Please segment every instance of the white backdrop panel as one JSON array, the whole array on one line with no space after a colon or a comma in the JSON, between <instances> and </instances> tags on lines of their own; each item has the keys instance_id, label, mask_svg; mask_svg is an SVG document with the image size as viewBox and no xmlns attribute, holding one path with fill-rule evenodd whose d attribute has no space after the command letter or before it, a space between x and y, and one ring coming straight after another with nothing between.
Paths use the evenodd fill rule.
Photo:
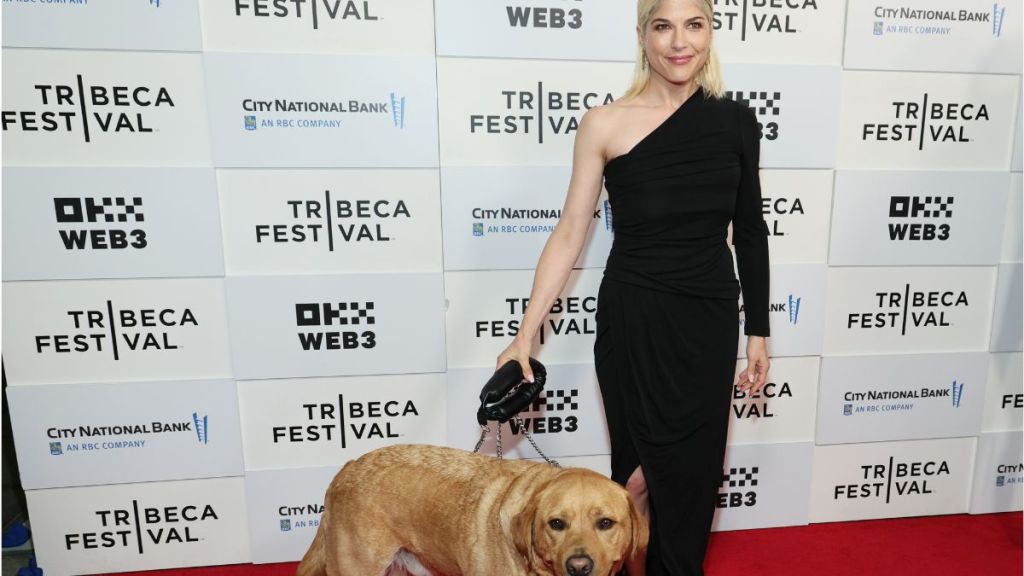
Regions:
<instances>
[{"instance_id":1,"label":"white backdrop panel","mask_svg":"<svg viewBox=\"0 0 1024 576\"><path fill-rule=\"evenodd\" d=\"M1017 119L1013 141L1013 154L1011 164L1011 170L1017 172L1021 172L1024 165L1024 159L1022 143L1022 137L1024 137L1024 130L1022 130L1022 122L1024 122L1024 98L1020 98L1015 110Z\"/></svg>"},{"instance_id":2,"label":"white backdrop panel","mask_svg":"<svg viewBox=\"0 0 1024 576\"><path fill-rule=\"evenodd\" d=\"M998 274L993 314L990 350L994 352L1009 352L1022 350L1022 322L1024 322L1024 310L1022 310L1022 290L1024 290L1024 266L1020 263L1014 264L1003 264L998 267Z\"/></svg>"},{"instance_id":3,"label":"white backdrop panel","mask_svg":"<svg viewBox=\"0 0 1024 576\"><path fill-rule=\"evenodd\" d=\"M223 276L224 266L220 242L220 224L214 175L211 169L110 168L5 168L3 172L3 277L5 281L52 279L213 276Z\"/></svg>"},{"instance_id":4,"label":"white backdrop panel","mask_svg":"<svg viewBox=\"0 0 1024 576\"><path fill-rule=\"evenodd\" d=\"M1020 80L1017 76L868 72L844 71L841 102L837 167L844 169L947 170L1004 170L1008 168L1013 123Z\"/></svg>"},{"instance_id":5,"label":"white backdrop panel","mask_svg":"<svg viewBox=\"0 0 1024 576\"><path fill-rule=\"evenodd\" d=\"M996 264L1003 239L1003 229L997 224L1004 219L1010 176L1004 172L956 172L950 173L910 171L889 172L841 171L837 173L829 263L833 265L962 265Z\"/></svg>"},{"instance_id":6,"label":"white backdrop panel","mask_svg":"<svg viewBox=\"0 0 1024 576\"><path fill-rule=\"evenodd\" d=\"M5 282L3 288L3 333L5 370L10 385L53 383L123 381L167 379L222 378L231 376L228 350L223 281L219 279L166 279L148 280L34 282Z\"/></svg>"},{"instance_id":7,"label":"white backdrop panel","mask_svg":"<svg viewBox=\"0 0 1024 576\"><path fill-rule=\"evenodd\" d=\"M3 166L18 165L145 165L150 166L209 165L210 157L206 102L203 87L201 56L193 54L177 54L6 49L3 53Z\"/></svg>"},{"instance_id":8,"label":"white backdrop panel","mask_svg":"<svg viewBox=\"0 0 1024 576\"><path fill-rule=\"evenodd\" d=\"M536 266L545 243L560 218L571 171L566 167L442 167L441 176L444 186L442 202L446 270L532 269ZM588 268L603 268L612 242L612 215L606 194L603 190L594 209L594 217L583 251L574 266Z\"/></svg>"},{"instance_id":9,"label":"white backdrop panel","mask_svg":"<svg viewBox=\"0 0 1024 576\"><path fill-rule=\"evenodd\" d=\"M440 272L442 268L438 174L436 170L334 170L330 171L220 170L217 175L222 209L226 267L229 275L244 274L375 272L390 271L413 272Z\"/></svg>"},{"instance_id":10,"label":"white backdrop panel","mask_svg":"<svg viewBox=\"0 0 1024 576\"><path fill-rule=\"evenodd\" d=\"M773 358L765 386L757 394L748 394L734 388L728 441L730 445L760 443L813 442L814 435L820 361L819 357ZM737 376L746 366L746 362L737 362Z\"/></svg>"},{"instance_id":11,"label":"white backdrop panel","mask_svg":"<svg viewBox=\"0 0 1024 576\"><path fill-rule=\"evenodd\" d=\"M826 266L816 264L781 264L772 266L770 273L769 316L771 337L768 341L769 354L773 357L817 355L821 353L822 334L824 327L826 298L825 285ZM745 318L741 311L740 320L741 327L738 342L738 357L745 358L747 338L743 334L742 326ZM740 303L742 312L743 301L741 296Z\"/></svg>"},{"instance_id":12,"label":"white backdrop panel","mask_svg":"<svg viewBox=\"0 0 1024 576\"><path fill-rule=\"evenodd\" d=\"M832 197L833 172L824 170L761 170L760 177L762 192L762 212L769 229L769 254L772 264L796 263L825 263L827 258Z\"/></svg>"},{"instance_id":13,"label":"white backdrop panel","mask_svg":"<svg viewBox=\"0 0 1024 576\"><path fill-rule=\"evenodd\" d=\"M534 273L525 271L451 272L445 274L445 286L448 308L446 319L449 367L493 367L497 357L517 333L522 316L528 303ZM546 364L592 363L596 329L595 316L598 290L604 270L573 270L564 289L545 318L534 342L534 356Z\"/></svg>"},{"instance_id":14,"label":"white backdrop panel","mask_svg":"<svg viewBox=\"0 0 1024 576\"><path fill-rule=\"evenodd\" d=\"M297 2L269 2L265 0L201 0L204 47L209 51L239 51L256 52L398 54L434 55L434 46L432 4L430 0L316 0Z\"/></svg>"},{"instance_id":15,"label":"white backdrop panel","mask_svg":"<svg viewBox=\"0 0 1024 576\"><path fill-rule=\"evenodd\" d=\"M45 566L46 576L62 576L194 566L222 565L249 562L244 484L242 477L28 491L26 495L30 514L34 518L60 519L52 522L33 522L32 539L40 566Z\"/></svg>"},{"instance_id":16,"label":"white backdrop panel","mask_svg":"<svg viewBox=\"0 0 1024 576\"><path fill-rule=\"evenodd\" d=\"M871 0L850 0L846 20L845 66L849 69L902 70L1019 74L1022 66L1021 51L1021 22L1022 4L1020 0L1008 0L997 3L987 0L910 0L895 4L880 4Z\"/></svg>"},{"instance_id":17,"label":"white backdrop panel","mask_svg":"<svg viewBox=\"0 0 1024 576\"><path fill-rule=\"evenodd\" d=\"M366 374L385 374L444 371L443 309L444 295L441 274L367 274L362 275L229 277L226 281L234 374L239 379Z\"/></svg>"},{"instance_id":18,"label":"white backdrop panel","mask_svg":"<svg viewBox=\"0 0 1024 576\"><path fill-rule=\"evenodd\" d=\"M1004 432L1000 433L987 433L979 435L970 510L971 514L1019 511L1024 503L1024 466L1021 455L1024 450L1024 440L1019 432Z\"/></svg>"},{"instance_id":19,"label":"white backdrop panel","mask_svg":"<svg viewBox=\"0 0 1024 576\"><path fill-rule=\"evenodd\" d=\"M92 0L83 2L48 2L4 1L2 8L2 27L3 45L16 47L108 49L198 51L202 49L197 0L167 2L153 1Z\"/></svg>"},{"instance_id":20,"label":"white backdrop panel","mask_svg":"<svg viewBox=\"0 0 1024 576\"><path fill-rule=\"evenodd\" d=\"M940 440L856 444L815 447L810 500L810 522L821 522L964 513L968 508L974 453L975 437Z\"/></svg>"},{"instance_id":21,"label":"white backdrop panel","mask_svg":"<svg viewBox=\"0 0 1024 576\"><path fill-rule=\"evenodd\" d=\"M252 563L298 562L303 557L318 530L327 488L340 468L336 466L309 468L250 471L245 476L249 542Z\"/></svg>"},{"instance_id":22,"label":"white backdrop panel","mask_svg":"<svg viewBox=\"0 0 1024 576\"><path fill-rule=\"evenodd\" d=\"M241 475L243 471L236 387L233 380L197 380L85 385L11 386L8 391L22 485L28 489Z\"/></svg>"},{"instance_id":23,"label":"white backdrop panel","mask_svg":"<svg viewBox=\"0 0 1024 576\"><path fill-rule=\"evenodd\" d=\"M1024 201L1022 201L1022 190L1024 186L1022 182L1022 174L1018 172L1011 172L1010 177L1010 188L1006 211L1006 221L1004 229L1004 237L1000 260L1002 262L1021 262L1024 251Z\"/></svg>"},{"instance_id":24,"label":"white backdrop panel","mask_svg":"<svg viewBox=\"0 0 1024 576\"><path fill-rule=\"evenodd\" d=\"M542 451L550 457L597 455L611 454L603 406L593 364L547 364L548 379L543 390L535 401L520 413L525 429L533 435ZM480 437L480 429L476 419L476 412L480 405L480 390L493 373L493 368L455 369L448 372L448 406L447 437L449 446L471 451ZM502 454L514 458L535 458L540 457L526 439L518 422L511 421L502 425ZM490 422L492 432L481 448L481 453L496 455L496 422Z\"/></svg>"},{"instance_id":25,"label":"white backdrop panel","mask_svg":"<svg viewBox=\"0 0 1024 576\"><path fill-rule=\"evenodd\" d=\"M982 428L983 432L1014 430L1021 430L1024 419L1024 392L1021 385L1024 380L1024 366L1021 352L991 354L987 390Z\"/></svg>"},{"instance_id":26,"label":"white backdrop panel","mask_svg":"<svg viewBox=\"0 0 1024 576\"><path fill-rule=\"evenodd\" d=\"M754 110L761 128L761 149L760 164L762 168L832 168L835 164L836 140L836 124L834 120L838 113L841 69L837 66L809 66L742 64L727 64L722 67L728 97L745 103Z\"/></svg>"},{"instance_id":27,"label":"white backdrop panel","mask_svg":"<svg viewBox=\"0 0 1024 576\"><path fill-rule=\"evenodd\" d=\"M820 445L844 443L974 436L979 433L984 408L989 354L981 353L874 356L828 357L824 359L819 396L816 443Z\"/></svg>"},{"instance_id":28,"label":"white backdrop panel","mask_svg":"<svg viewBox=\"0 0 1024 576\"><path fill-rule=\"evenodd\" d=\"M806 443L769 444L730 446L726 451L721 484L718 492L717 511L713 524L714 531L736 530L782 526L806 525L808 521L808 502L807 495L810 489L814 444Z\"/></svg>"},{"instance_id":29,"label":"white backdrop panel","mask_svg":"<svg viewBox=\"0 0 1024 576\"><path fill-rule=\"evenodd\" d=\"M444 376L439 374L240 381L238 387L246 470L293 467L339 465L375 449L392 444L419 443L443 445L446 395Z\"/></svg>"},{"instance_id":30,"label":"white backdrop panel","mask_svg":"<svg viewBox=\"0 0 1024 576\"><path fill-rule=\"evenodd\" d=\"M317 55L209 53L204 54L215 166L222 167L437 167L437 121L434 58L423 56L339 56Z\"/></svg>"},{"instance_id":31,"label":"white backdrop panel","mask_svg":"<svg viewBox=\"0 0 1024 576\"><path fill-rule=\"evenodd\" d=\"M603 60L634 61L637 43L635 31L636 6L628 2L610 2L599 0L574 0L570 2L538 2L534 0L513 0L506 2L482 2L478 0L436 0L437 55L454 56L586 60Z\"/></svg>"},{"instance_id":32,"label":"white backdrop panel","mask_svg":"<svg viewBox=\"0 0 1024 576\"><path fill-rule=\"evenodd\" d=\"M989 267L905 268L830 268L828 278L824 349L826 354L888 354L906 352L944 352L988 350L988 344L996 269Z\"/></svg>"},{"instance_id":33,"label":"white backdrop panel","mask_svg":"<svg viewBox=\"0 0 1024 576\"><path fill-rule=\"evenodd\" d=\"M842 57L842 35L845 0L803 0L786 2L759 0L753 2L715 1L714 38L724 62L755 62L769 64L781 62L796 64L839 64Z\"/></svg>"}]
</instances>

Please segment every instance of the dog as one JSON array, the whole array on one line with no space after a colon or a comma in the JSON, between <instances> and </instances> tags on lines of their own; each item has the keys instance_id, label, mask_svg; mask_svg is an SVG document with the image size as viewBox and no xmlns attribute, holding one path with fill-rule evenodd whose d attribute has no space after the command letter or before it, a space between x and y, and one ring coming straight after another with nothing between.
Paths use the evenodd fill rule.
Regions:
<instances>
[{"instance_id":1,"label":"dog","mask_svg":"<svg viewBox=\"0 0 1024 576\"><path fill-rule=\"evenodd\" d=\"M607 576L618 573L626 560L647 550L648 523L635 509L625 489L594 471L578 468L561 469L544 463L516 460L503 460L446 447L422 445L397 445L378 449L346 464L329 485L318 530L297 571L297 576L380 576L402 574L417 576Z\"/></svg>"}]
</instances>

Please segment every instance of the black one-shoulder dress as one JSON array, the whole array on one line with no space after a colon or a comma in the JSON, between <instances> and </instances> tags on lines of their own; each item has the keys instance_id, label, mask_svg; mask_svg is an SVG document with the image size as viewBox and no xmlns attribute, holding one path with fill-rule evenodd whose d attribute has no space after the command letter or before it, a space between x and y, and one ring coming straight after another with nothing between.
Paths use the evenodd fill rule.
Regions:
<instances>
[{"instance_id":1,"label":"black one-shoulder dress","mask_svg":"<svg viewBox=\"0 0 1024 576\"><path fill-rule=\"evenodd\" d=\"M595 362L611 439L612 480L624 485L637 466L643 469L651 504L651 536L647 559L647 576L700 576L721 479L738 336L738 298L742 284L746 334L768 336L769 273L767 231L763 216L758 172L760 132L752 109L730 100L707 97L700 88L667 119L627 153L609 161L603 170L613 218L614 239L599 292ZM727 244L727 227L732 221L739 282Z\"/></svg>"}]
</instances>

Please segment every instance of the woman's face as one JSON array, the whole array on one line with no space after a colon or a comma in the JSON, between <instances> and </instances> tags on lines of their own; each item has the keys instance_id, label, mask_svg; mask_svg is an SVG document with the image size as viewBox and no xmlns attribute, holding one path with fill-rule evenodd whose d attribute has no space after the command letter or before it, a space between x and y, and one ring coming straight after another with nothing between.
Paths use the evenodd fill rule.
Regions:
<instances>
[{"instance_id":1,"label":"woman's face","mask_svg":"<svg viewBox=\"0 0 1024 576\"><path fill-rule=\"evenodd\" d=\"M701 0L663 0L644 30L638 30L641 42L647 55L652 74L657 74L673 84L683 84L694 80L706 61L711 42L711 24L698 4Z\"/></svg>"}]
</instances>

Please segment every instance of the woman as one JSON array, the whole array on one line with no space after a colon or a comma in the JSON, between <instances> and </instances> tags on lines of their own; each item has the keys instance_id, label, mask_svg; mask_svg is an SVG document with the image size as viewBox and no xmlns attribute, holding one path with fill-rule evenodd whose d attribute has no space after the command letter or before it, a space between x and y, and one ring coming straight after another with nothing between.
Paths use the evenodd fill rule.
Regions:
<instances>
[{"instance_id":1,"label":"woman","mask_svg":"<svg viewBox=\"0 0 1024 576\"><path fill-rule=\"evenodd\" d=\"M639 0L637 32L640 46L633 85L621 99L585 113L575 140L571 180L561 219L547 243L537 266L530 303L516 338L498 358L498 365L517 359L532 381L527 360L539 326L566 282L583 244L604 177L614 217L615 237L599 293L595 361L611 439L612 480L624 485L640 510L648 515L652 534L646 560L646 575L700 576L721 478L738 333L737 300L742 285L745 306L748 364L735 383L741 390L756 392L764 384L769 365L765 339L768 335L768 253L758 174L760 129L750 108L725 99L712 42L712 0ZM740 281L738 285L725 237L731 220ZM643 557L628 567L631 576L644 575Z\"/></svg>"}]
</instances>

